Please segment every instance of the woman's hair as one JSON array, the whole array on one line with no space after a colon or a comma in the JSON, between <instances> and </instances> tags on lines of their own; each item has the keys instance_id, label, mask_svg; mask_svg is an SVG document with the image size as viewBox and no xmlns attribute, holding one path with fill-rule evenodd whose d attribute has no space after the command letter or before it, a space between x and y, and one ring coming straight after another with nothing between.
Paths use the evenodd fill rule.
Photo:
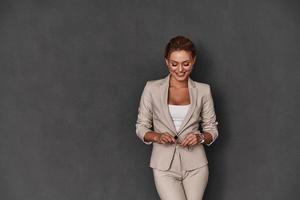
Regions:
<instances>
[{"instance_id":1,"label":"woman's hair","mask_svg":"<svg viewBox=\"0 0 300 200\"><path fill-rule=\"evenodd\" d=\"M165 49L165 58L168 59L170 55L173 51L182 50L189 51L191 54L193 59L196 55L196 51L195 46L191 40L183 36L179 35L171 39L170 40L166 46Z\"/></svg>"}]
</instances>

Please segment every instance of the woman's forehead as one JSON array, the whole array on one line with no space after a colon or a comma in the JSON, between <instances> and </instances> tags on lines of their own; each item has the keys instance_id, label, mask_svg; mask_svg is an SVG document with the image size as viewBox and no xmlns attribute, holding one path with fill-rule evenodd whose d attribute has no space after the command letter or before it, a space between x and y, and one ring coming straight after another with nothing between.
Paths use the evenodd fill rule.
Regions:
<instances>
[{"instance_id":1,"label":"woman's forehead","mask_svg":"<svg viewBox=\"0 0 300 200\"><path fill-rule=\"evenodd\" d=\"M171 61L180 62L190 61L192 58L191 53L187 51L183 50L179 50L181 51L174 51L171 53L169 58Z\"/></svg>"}]
</instances>

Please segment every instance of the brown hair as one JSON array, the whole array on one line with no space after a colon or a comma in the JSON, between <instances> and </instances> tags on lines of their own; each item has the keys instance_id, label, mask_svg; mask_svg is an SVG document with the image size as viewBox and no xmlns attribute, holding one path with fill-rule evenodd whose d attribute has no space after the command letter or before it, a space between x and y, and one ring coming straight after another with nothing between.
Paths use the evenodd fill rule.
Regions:
<instances>
[{"instance_id":1,"label":"brown hair","mask_svg":"<svg viewBox=\"0 0 300 200\"><path fill-rule=\"evenodd\" d=\"M193 59L196 55L196 50L194 45L192 41L184 36L179 35L171 39L170 40L166 46L165 49L165 55L164 55L166 59L168 59L170 55L173 51L182 50L189 51L191 54Z\"/></svg>"}]
</instances>

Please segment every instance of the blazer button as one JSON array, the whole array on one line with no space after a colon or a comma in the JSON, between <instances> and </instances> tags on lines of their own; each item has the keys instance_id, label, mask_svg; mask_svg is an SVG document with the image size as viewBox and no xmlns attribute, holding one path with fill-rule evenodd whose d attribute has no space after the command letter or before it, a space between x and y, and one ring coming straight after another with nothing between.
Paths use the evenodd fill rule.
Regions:
<instances>
[{"instance_id":1,"label":"blazer button","mask_svg":"<svg viewBox=\"0 0 300 200\"><path fill-rule=\"evenodd\" d=\"M177 141L178 137L176 134L174 137Z\"/></svg>"}]
</instances>

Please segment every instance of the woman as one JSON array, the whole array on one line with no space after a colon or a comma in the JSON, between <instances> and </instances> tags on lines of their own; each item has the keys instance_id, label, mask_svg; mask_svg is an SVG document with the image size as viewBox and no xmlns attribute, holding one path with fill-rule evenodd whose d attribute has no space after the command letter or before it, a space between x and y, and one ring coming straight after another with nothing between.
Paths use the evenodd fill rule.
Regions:
<instances>
[{"instance_id":1,"label":"woman","mask_svg":"<svg viewBox=\"0 0 300 200\"><path fill-rule=\"evenodd\" d=\"M169 73L165 78L156 80L147 81L140 100L136 125L136 134L147 145L153 144L152 152L150 162L150 166L153 170L154 179L156 188L159 195L162 200L201 200L203 196L208 180L209 173L208 166L208 162L203 144L209 146L215 141L218 136L217 124L213 101L211 93L210 85L194 81L189 77L192 71L196 58L196 52L195 47L191 40L181 35L171 39L167 45L165 51L165 60ZM202 131L199 130L199 124L201 125Z\"/></svg>"}]
</instances>

